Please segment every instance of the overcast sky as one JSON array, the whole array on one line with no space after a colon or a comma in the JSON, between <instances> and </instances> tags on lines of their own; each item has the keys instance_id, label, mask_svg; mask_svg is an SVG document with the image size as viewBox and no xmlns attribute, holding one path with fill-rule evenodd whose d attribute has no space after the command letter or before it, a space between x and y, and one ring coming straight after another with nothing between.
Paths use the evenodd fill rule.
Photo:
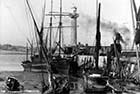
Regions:
<instances>
[{"instance_id":1,"label":"overcast sky","mask_svg":"<svg viewBox=\"0 0 140 94\"><path fill-rule=\"evenodd\" d=\"M8 43L16 45L25 45L27 41L26 37L30 38L32 37L32 33L29 31L33 31L33 26L32 22L25 0L0 0L0 42L1 44ZM101 20L104 21L117 23L117 24L128 27L132 32L132 17L131 13L130 0L99 0L100 3L101 1ZM72 12L72 7L75 6L79 9L78 10L80 16L78 19L78 21L85 19L80 15L85 15L90 18L95 18L96 14L96 0L62 0L63 2L63 11L68 12ZM41 15L41 10L43 6L43 0L29 0L30 3L37 21L39 24L41 20L41 18L40 20L42 13ZM90 42L90 44L94 43L90 40L94 38L95 32L91 37L92 34L90 33L85 36L85 33L83 33L82 29L78 29L78 41L81 41L82 43L86 43ZM111 35L106 35L110 33L105 33L107 34L103 34L102 43L105 45L109 45L108 43L112 41L112 37L109 38L107 37ZM53 0L54 4L53 10L55 11L59 11L59 0ZM47 2L46 13L48 13L50 9L50 0L46 0ZM140 0L135 0L138 8L138 4L140 4ZM96 28L92 28L90 29L94 29ZM88 35L88 39L87 37Z\"/></svg>"}]
</instances>

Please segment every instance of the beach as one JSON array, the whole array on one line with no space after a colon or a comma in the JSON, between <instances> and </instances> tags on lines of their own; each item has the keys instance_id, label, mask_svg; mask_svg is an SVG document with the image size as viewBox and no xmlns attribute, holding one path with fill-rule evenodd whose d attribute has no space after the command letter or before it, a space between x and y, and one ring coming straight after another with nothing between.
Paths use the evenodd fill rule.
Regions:
<instances>
[{"instance_id":1,"label":"beach","mask_svg":"<svg viewBox=\"0 0 140 94\"><path fill-rule=\"evenodd\" d=\"M10 51L0 50L0 94L11 94L11 92L9 93L4 93L5 91L5 82L6 78L10 76L11 77L13 77L17 79L20 83L20 84L24 86L24 90L27 92L31 92L29 93L25 93L25 92L21 94L39 94L41 93L36 93L34 92L39 92L41 88L41 73L27 72L22 71L24 70L22 66L21 65L22 61L24 61L26 56L23 54L14 54L17 53L21 53L17 51L16 52L14 51ZM21 93L17 93L15 94L19 94Z\"/></svg>"},{"instance_id":2,"label":"beach","mask_svg":"<svg viewBox=\"0 0 140 94\"><path fill-rule=\"evenodd\" d=\"M41 89L41 81L42 77L41 79L41 73L28 72L16 71L2 71L4 72L0 72L0 91L4 91L5 89L5 83L6 77L11 76L16 78L20 83L20 84L24 86L24 90L27 91L32 91L39 92ZM30 93L28 94L33 94L31 93ZM40 94L38 93L37 93L35 94Z\"/></svg>"},{"instance_id":3,"label":"beach","mask_svg":"<svg viewBox=\"0 0 140 94\"><path fill-rule=\"evenodd\" d=\"M41 81L42 83L42 73L32 72L16 71L2 71L4 72L0 72L0 94L41 94L41 90L42 86ZM20 83L20 84L24 86L24 90L22 91L17 91L13 92L12 90L12 92L10 91L6 93L5 92L6 88L5 90L5 83L6 77L9 77L7 76L11 76L16 78ZM75 90L77 91L71 91L70 94L86 94L83 92L79 91ZM48 75L45 75L47 73L44 73L44 77L44 78L48 78L46 76Z\"/></svg>"}]
</instances>

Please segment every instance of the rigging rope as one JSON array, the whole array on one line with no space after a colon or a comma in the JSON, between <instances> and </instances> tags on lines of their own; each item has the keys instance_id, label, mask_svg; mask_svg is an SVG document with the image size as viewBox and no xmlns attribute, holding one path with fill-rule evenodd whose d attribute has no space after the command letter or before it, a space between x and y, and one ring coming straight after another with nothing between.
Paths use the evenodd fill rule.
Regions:
<instances>
[{"instance_id":1,"label":"rigging rope","mask_svg":"<svg viewBox=\"0 0 140 94\"><path fill-rule=\"evenodd\" d=\"M11 15L15 24L17 27L17 28L27 41L28 41L28 37L23 33L23 28L22 30L18 23L14 15L13 14L13 13L10 7L5 4L5 2L2 3L8 7L6 8L10 11L9 12Z\"/></svg>"},{"instance_id":2,"label":"rigging rope","mask_svg":"<svg viewBox=\"0 0 140 94\"><path fill-rule=\"evenodd\" d=\"M31 5L30 0L28 0L28 4L29 3L32 10L33 15L35 15L35 18L37 22L39 21L39 17L38 16L32 7L32 3ZM41 25L37 24L38 27ZM25 2L26 2L26 1L25 0ZM42 19L41 18L41 20L42 20Z\"/></svg>"},{"instance_id":3,"label":"rigging rope","mask_svg":"<svg viewBox=\"0 0 140 94\"><path fill-rule=\"evenodd\" d=\"M25 11L27 19L26 18L28 26L27 27L29 28L30 36L32 40L35 40L35 34L34 34L32 29L31 31L31 22L29 18L28 11L27 12L26 2L24 2L25 6Z\"/></svg>"}]
</instances>

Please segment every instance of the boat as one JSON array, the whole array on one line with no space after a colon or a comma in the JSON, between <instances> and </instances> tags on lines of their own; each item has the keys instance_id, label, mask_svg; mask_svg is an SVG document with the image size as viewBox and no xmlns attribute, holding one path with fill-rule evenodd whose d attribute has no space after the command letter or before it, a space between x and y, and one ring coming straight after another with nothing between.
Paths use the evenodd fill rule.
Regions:
<instances>
[{"instance_id":1,"label":"boat","mask_svg":"<svg viewBox=\"0 0 140 94\"><path fill-rule=\"evenodd\" d=\"M22 63L23 66L25 70L29 70L32 71L32 69L35 69L42 72L43 71L48 71L50 74L50 79L53 73L54 74L59 74L59 76L66 75L70 82L71 75L71 73L74 77L76 73L76 78L78 78L77 74L82 74L78 77L83 80L84 80L84 91L89 93L93 93L98 92L103 93L109 90L109 92L113 93L114 92L122 92L124 91L120 89L116 89L114 83L118 82L117 81L112 84L110 80L114 80L113 77L118 79L122 79L121 84L125 78L126 81L130 75L130 74L133 74L134 70L130 73L129 69L127 72L127 68L131 68L127 62L129 62L129 59L123 59L123 56L128 57L127 54L129 52L123 52L122 54L119 48L120 44L116 42L121 39L117 39L117 37L113 41L115 42L109 47L112 51L113 49L113 54L110 50L110 52L102 53L103 56L107 56L107 63L105 68L100 68L98 65L99 61L99 57L101 54L99 50L101 49L101 45L100 42L101 38L100 27L100 8L101 4L98 5L99 9L97 20L96 40L96 45L93 47L92 45L91 47L87 45L86 46L80 45L82 44L77 45L76 34L76 32L74 36L76 41L74 46L70 46L62 47L61 41L62 18L62 1L60 4L60 12L57 14L53 14L52 10L51 9L51 14L49 14L50 18L50 30L52 30L52 15L56 15L60 17L59 22L59 41L55 43L59 49L52 49L51 41L48 43L50 43L49 48L46 47L42 39L42 32L37 29L38 28L36 24L35 25L36 28L40 39L40 50L38 54L39 55L33 55L30 62L28 61ZM76 7L73 14L71 17L77 19ZM85 55L84 59L86 59L84 61L80 60L80 64L78 63L79 57ZM101 76L95 77L91 77L92 74L96 74L97 73ZM77 25L77 24L74 25L76 31ZM90 51L92 50L95 54L94 54ZM43 30L43 27L40 29ZM36 23L35 21L34 19L34 23ZM80 73L77 72L81 71L80 72ZM51 80L50 83L52 83ZM51 32L50 35L51 37ZM82 76L84 75L85 77ZM81 78L83 77L84 79Z\"/></svg>"}]
</instances>

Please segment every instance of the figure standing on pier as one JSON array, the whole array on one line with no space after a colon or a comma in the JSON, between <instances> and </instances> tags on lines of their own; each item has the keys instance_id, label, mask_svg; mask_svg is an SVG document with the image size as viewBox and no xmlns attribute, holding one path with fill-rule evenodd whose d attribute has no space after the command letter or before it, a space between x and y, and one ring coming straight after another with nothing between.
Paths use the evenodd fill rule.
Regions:
<instances>
[{"instance_id":1,"label":"figure standing on pier","mask_svg":"<svg viewBox=\"0 0 140 94\"><path fill-rule=\"evenodd\" d=\"M114 67L115 71L116 72L118 72L116 73L120 75L121 73L120 72L121 68L121 64L119 59L121 54L122 48L121 44L120 43L120 42L125 43L120 33L118 31L117 33L115 29L115 37L114 42L115 43L111 44L110 49L107 54L107 75L109 75L109 73L112 69L111 68L114 64L115 66L114 65L115 69ZM113 60L113 65L112 63Z\"/></svg>"}]
</instances>

